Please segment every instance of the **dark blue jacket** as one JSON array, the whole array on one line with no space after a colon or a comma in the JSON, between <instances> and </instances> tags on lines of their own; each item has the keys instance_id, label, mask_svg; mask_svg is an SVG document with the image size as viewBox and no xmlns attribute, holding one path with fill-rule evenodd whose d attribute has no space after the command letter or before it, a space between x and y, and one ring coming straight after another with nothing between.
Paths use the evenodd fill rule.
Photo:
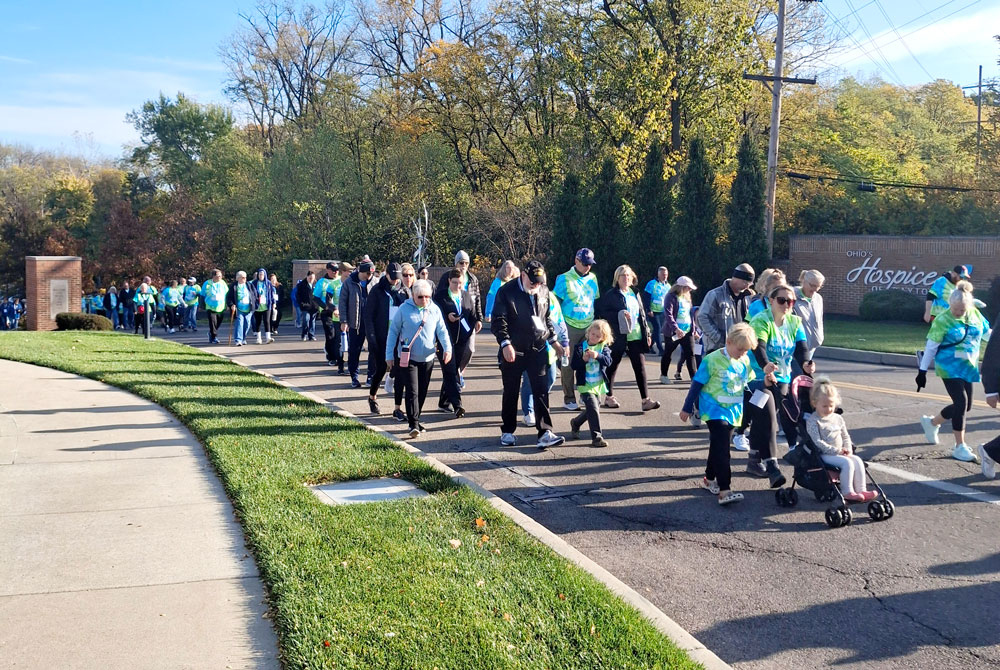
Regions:
<instances>
[{"instance_id":1,"label":"dark blue jacket","mask_svg":"<svg viewBox=\"0 0 1000 670\"><path fill-rule=\"evenodd\" d=\"M586 336L575 346L570 362L570 367L575 371L575 385L582 386L586 384L586 363L583 359L584 344L586 344ZM611 384L606 372L607 368L611 365L612 359L611 348L605 345L596 359L600 366L600 370L605 384L611 389Z\"/></svg>"}]
</instances>

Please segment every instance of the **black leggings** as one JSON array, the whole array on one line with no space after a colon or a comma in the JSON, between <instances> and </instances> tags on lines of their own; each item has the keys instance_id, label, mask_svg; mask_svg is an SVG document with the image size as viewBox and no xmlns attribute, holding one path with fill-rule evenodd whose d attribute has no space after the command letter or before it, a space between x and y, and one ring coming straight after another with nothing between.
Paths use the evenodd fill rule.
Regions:
<instances>
[{"instance_id":1,"label":"black leggings","mask_svg":"<svg viewBox=\"0 0 1000 670\"><path fill-rule=\"evenodd\" d=\"M708 460L705 472L705 478L716 481L721 491L730 490L731 484L730 441L732 436L733 426L723 420L712 419L706 422L708 427L710 440Z\"/></svg>"},{"instance_id":2,"label":"black leggings","mask_svg":"<svg viewBox=\"0 0 1000 670\"><path fill-rule=\"evenodd\" d=\"M371 379L369 394L371 397L375 397L380 386L384 378L388 371L388 364L383 355L375 356L374 365L375 367ZM386 347L384 342L380 344L376 339L369 343L370 350L375 351L384 352Z\"/></svg>"},{"instance_id":3,"label":"black leggings","mask_svg":"<svg viewBox=\"0 0 1000 670\"><path fill-rule=\"evenodd\" d=\"M983 445L983 447L989 457L996 461L1000 461L1000 436Z\"/></svg>"},{"instance_id":4,"label":"black leggings","mask_svg":"<svg viewBox=\"0 0 1000 670\"><path fill-rule=\"evenodd\" d=\"M694 357L692 343L692 329L687 332L683 337L677 340L673 340L671 333L669 338L664 337L664 351L660 363L661 376L669 376L669 370L672 354L679 345L681 348L681 355L677 364L677 376L679 377L682 370L682 366L686 363L690 379L695 376Z\"/></svg>"},{"instance_id":5,"label":"black leggings","mask_svg":"<svg viewBox=\"0 0 1000 670\"><path fill-rule=\"evenodd\" d=\"M749 402L750 394L745 394L744 408L753 412L749 438L751 449L758 451L762 460L777 457L777 434L778 420L783 429L789 446L795 443L797 436L796 426L789 420L787 416L778 406L788 394L789 388L788 384L780 383L777 386L763 387L762 392L768 396L766 405L762 409Z\"/></svg>"},{"instance_id":6,"label":"black leggings","mask_svg":"<svg viewBox=\"0 0 1000 670\"><path fill-rule=\"evenodd\" d=\"M410 361L409 366L405 368L400 368L402 379L405 386L406 413L410 429L417 428L423 404L426 399L430 379L434 366L434 358L425 362Z\"/></svg>"},{"instance_id":7,"label":"black leggings","mask_svg":"<svg viewBox=\"0 0 1000 670\"><path fill-rule=\"evenodd\" d=\"M944 385L953 403L941 410L941 416L951 420L953 431L963 431L965 427L965 413L971 411L973 399L973 388L972 383L961 379L943 379Z\"/></svg>"},{"instance_id":8,"label":"black leggings","mask_svg":"<svg viewBox=\"0 0 1000 670\"><path fill-rule=\"evenodd\" d=\"M648 396L645 368L645 357L642 350L645 344L641 339L627 342L624 347L612 347L612 362L606 372L608 379L608 396L613 395L613 387L616 374L623 357L627 352L640 393L641 399L645 400Z\"/></svg>"}]
</instances>

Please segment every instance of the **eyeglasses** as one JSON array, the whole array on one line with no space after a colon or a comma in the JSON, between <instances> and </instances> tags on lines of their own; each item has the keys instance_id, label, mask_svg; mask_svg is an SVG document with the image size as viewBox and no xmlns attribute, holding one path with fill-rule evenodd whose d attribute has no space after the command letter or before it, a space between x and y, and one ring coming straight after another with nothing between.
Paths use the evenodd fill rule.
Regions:
<instances>
[{"instance_id":1,"label":"eyeglasses","mask_svg":"<svg viewBox=\"0 0 1000 670\"><path fill-rule=\"evenodd\" d=\"M429 295L416 295L415 294L414 299L430 299L431 296Z\"/></svg>"},{"instance_id":2,"label":"eyeglasses","mask_svg":"<svg viewBox=\"0 0 1000 670\"><path fill-rule=\"evenodd\" d=\"M796 302L796 298L789 298L782 296L778 296L774 298L776 302L780 305L792 305Z\"/></svg>"},{"instance_id":3,"label":"eyeglasses","mask_svg":"<svg viewBox=\"0 0 1000 670\"><path fill-rule=\"evenodd\" d=\"M405 277L413 277L416 275L413 273L402 273L402 276Z\"/></svg>"}]
</instances>

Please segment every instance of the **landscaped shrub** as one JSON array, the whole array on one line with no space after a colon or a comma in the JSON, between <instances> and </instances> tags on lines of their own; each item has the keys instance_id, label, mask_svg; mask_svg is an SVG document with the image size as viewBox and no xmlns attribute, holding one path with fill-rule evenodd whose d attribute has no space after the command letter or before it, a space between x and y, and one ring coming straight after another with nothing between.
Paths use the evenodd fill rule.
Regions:
<instances>
[{"instance_id":1,"label":"landscaped shrub","mask_svg":"<svg viewBox=\"0 0 1000 670\"><path fill-rule=\"evenodd\" d=\"M924 313L924 299L914 294L899 290L892 289L869 292L863 297L859 309L860 319L870 321L921 321Z\"/></svg>"},{"instance_id":2,"label":"landscaped shrub","mask_svg":"<svg viewBox=\"0 0 1000 670\"><path fill-rule=\"evenodd\" d=\"M112 331L113 327L112 321L101 315L81 313L60 313L56 315L57 329L62 331L69 330Z\"/></svg>"}]
</instances>

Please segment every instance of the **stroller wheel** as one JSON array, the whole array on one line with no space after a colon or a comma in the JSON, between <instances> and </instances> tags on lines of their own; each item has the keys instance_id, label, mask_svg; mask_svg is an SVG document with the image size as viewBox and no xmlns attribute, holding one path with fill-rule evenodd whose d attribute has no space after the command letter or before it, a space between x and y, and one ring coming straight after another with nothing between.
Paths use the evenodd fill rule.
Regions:
<instances>
[{"instance_id":1,"label":"stroller wheel","mask_svg":"<svg viewBox=\"0 0 1000 670\"><path fill-rule=\"evenodd\" d=\"M850 525L852 523L853 517L851 510L847 506L843 506L839 508L841 513L842 521L842 526Z\"/></svg>"},{"instance_id":2,"label":"stroller wheel","mask_svg":"<svg viewBox=\"0 0 1000 670\"><path fill-rule=\"evenodd\" d=\"M887 520L893 517L894 511L894 506L892 502L887 499L882 502L882 507L884 511L884 519Z\"/></svg>"},{"instance_id":3,"label":"stroller wheel","mask_svg":"<svg viewBox=\"0 0 1000 670\"><path fill-rule=\"evenodd\" d=\"M796 506L798 502L798 492L790 487L787 491L787 497L789 506L792 507Z\"/></svg>"},{"instance_id":4,"label":"stroller wheel","mask_svg":"<svg viewBox=\"0 0 1000 670\"><path fill-rule=\"evenodd\" d=\"M828 508L825 513L825 518L827 525L831 528L839 528L842 524L842 516L839 510L835 508Z\"/></svg>"},{"instance_id":5,"label":"stroller wheel","mask_svg":"<svg viewBox=\"0 0 1000 670\"><path fill-rule=\"evenodd\" d=\"M873 521L882 521L885 517L885 511L880 501L874 501L869 503L867 508L868 514Z\"/></svg>"}]
</instances>

